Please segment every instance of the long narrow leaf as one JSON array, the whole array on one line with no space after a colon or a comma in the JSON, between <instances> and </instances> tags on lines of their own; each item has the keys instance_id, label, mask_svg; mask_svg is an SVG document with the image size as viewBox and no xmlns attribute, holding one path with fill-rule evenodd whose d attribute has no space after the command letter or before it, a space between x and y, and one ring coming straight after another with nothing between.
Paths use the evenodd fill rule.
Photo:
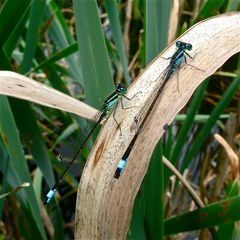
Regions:
<instances>
[{"instance_id":1,"label":"long narrow leaf","mask_svg":"<svg viewBox=\"0 0 240 240\"><path fill-rule=\"evenodd\" d=\"M168 24L171 4L170 1L165 1L160 0L162 1L146 1L146 5L145 12L146 15L145 20L145 29L146 53L146 61L147 65L154 57L156 57L159 52L164 49L167 43L168 29Z\"/></svg>"},{"instance_id":2,"label":"long narrow leaf","mask_svg":"<svg viewBox=\"0 0 240 240\"><path fill-rule=\"evenodd\" d=\"M19 185L23 182L31 182L30 174L29 174L27 165L23 153L22 148L15 123L6 96L0 96L0 104L1 108L0 121L0 131L6 149L7 149L9 157L9 171L13 171L15 178L8 178L9 183L11 184L13 188ZM30 219L35 221L31 223L34 231L35 226L36 227L35 231L39 233L39 238L46 238L45 233L41 219L40 214L39 207L36 200L32 187L27 188L17 193L23 205L23 209L25 212L28 208Z\"/></svg>"},{"instance_id":3,"label":"long narrow leaf","mask_svg":"<svg viewBox=\"0 0 240 240\"><path fill-rule=\"evenodd\" d=\"M121 27L120 23L119 14L120 7L117 2L116 0L107 1L105 0L106 8L110 22L111 29L112 31L114 41L115 41L119 57L122 65L125 78L127 83L130 84L131 80L128 71L128 65L126 56L125 51L122 35Z\"/></svg>"},{"instance_id":4,"label":"long narrow leaf","mask_svg":"<svg viewBox=\"0 0 240 240\"><path fill-rule=\"evenodd\" d=\"M159 143L155 149L155 150L150 163L149 170L148 174L147 174L145 183L148 184L145 188L146 197L145 200L146 201L145 226L148 238L151 239L162 239L164 234L163 221L164 217L163 198L164 191L163 182L163 165L161 157L162 156L161 151L161 146Z\"/></svg>"},{"instance_id":5,"label":"long narrow leaf","mask_svg":"<svg viewBox=\"0 0 240 240\"><path fill-rule=\"evenodd\" d=\"M37 120L33 113L33 112L28 103L23 101L14 99L10 99L10 104L13 111L14 118L17 124L19 130L26 144L30 150L33 155L34 159L41 170L48 184L54 184L54 178L49 159L46 147L37 123Z\"/></svg>"},{"instance_id":6,"label":"long narrow leaf","mask_svg":"<svg viewBox=\"0 0 240 240\"><path fill-rule=\"evenodd\" d=\"M26 37L26 45L24 51L24 56L23 60L21 64L21 72L23 73L27 72L30 68L33 61L33 57L34 57L38 38L38 34L41 23L42 23L44 10L46 6L46 0L33 0L33 1L30 12L29 24Z\"/></svg>"},{"instance_id":7,"label":"long narrow leaf","mask_svg":"<svg viewBox=\"0 0 240 240\"><path fill-rule=\"evenodd\" d=\"M220 12L218 12L224 3L224 0L218 0L217 5L215 0L207 0L209 1L205 1L205 2L202 6L199 13L195 19L193 20L194 24L197 20L199 21L203 19L207 18L214 15L218 14Z\"/></svg>"},{"instance_id":8,"label":"long narrow leaf","mask_svg":"<svg viewBox=\"0 0 240 240\"><path fill-rule=\"evenodd\" d=\"M75 18L77 34L79 50L79 55L84 83L84 87L86 95L86 99L89 104L95 107L101 106L104 99L112 92L113 88L113 84L110 67L107 51L99 18L98 13L97 5L95 1L74 0L73 3Z\"/></svg>"},{"instance_id":9,"label":"long narrow leaf","mask_svg":"<svg viewBox=\"0 0 240 240\"><path fill-rule=\"evenodd\" d=\"M46 67L47 65L51 63L51 64L68 56L74 53L78 50L78 46L76 41L75 43L74 43L63 49L54 54L41 63L35 68L32 70L31 71L31 72L35 72L39 69Z\"/></svg>"},{"instance_id":10,"label":"long narrow leaf","mask_svg":"<svg viewBox=\"0 0 240 240\"><path fill-rule=\"evenodd\" d=\"M49 35L50 35L53 42L57 49L57 51L62 51L59 49L63 49L67 47L75 42L75 40L72 35L64 17L61 8L59 8L55 1L51 1L46 11L46 14L48 18L47 20L53 16L54 16L53 20L49 28ZM76 54L72 54L72 55L65 58L66 62L68 63L68 67L67 71L70 76L74 79L71 79L72 82L77 82L81 84L82 86L83 82L82 79L81 70L77 61L77 56Z\"/></svg>"},{"instance_id":11,"label":"long narrow leaf","mask_svg":"<svg viewBox=\"0 0 240 240\"><path fill-rule=\"evenodd\" d=\"M12 0L7 0L2 7L0 13L0 34L1 38L0 39L0 46L2 46L5 42L11 33L15 28L16 27L18 22L21 21L22 16L23 16L25 11L27 11L30 6L31 2L31 0L22 0L20 5L18 1Z\"/></svg>"},{"instance_id":12,"label":"long narrow leaf","mask_svg":"<svg viewBox=\"0 0 240 240\"><path fill-rule=\"evenodd\" d=\"M173 218L165 220L165 234L167 235L174 234L182 232L190 231L207 228L217 226L222 224L235 222L240 220L240 196L236 196L228 199L211 204L205 207Z\"/></svg>"},{"instance_id":13,"label":"long narrow leaf","mask_svg":"<svg viewBox=\"0 0 240 240\"><path fill-rule=\"evenodd\" d=\"M234 232L234 227L235 223L233 222L231 223L226 223L219 226L217 233L217 239L221 240L228 239L235 239L233 238ZM232 185L228 195L228 198L236 196L238 196L240 191L240 185L238 180L235 180Z\"/></svg>"},{"instance_id":14,"label":"long narrow leaf","mask_svg":"<svg viewBox=\"0 0 240 240\"><path fill-rule=\"evenodd\" d=\"M134 240L139 239L143 240L147 239L145 234L144 227L144 222L141 206L141 202L140 195L137 195L137 196L134 203L133 213L132 218L129 229L127 239L130 240Z\"/></svg>"}]
</instances>

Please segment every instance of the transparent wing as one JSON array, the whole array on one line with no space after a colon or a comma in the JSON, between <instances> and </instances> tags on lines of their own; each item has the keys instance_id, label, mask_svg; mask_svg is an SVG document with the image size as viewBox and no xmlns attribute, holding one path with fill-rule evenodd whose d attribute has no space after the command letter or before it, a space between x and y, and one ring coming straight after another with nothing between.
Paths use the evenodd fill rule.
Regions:
<instances>
[{"instance_id":1,"label":"transparent wing","mask_svg":"<svg viewBox=\"0 0 240 240\"><path fill-rule=\"evenodd\" d=\"M86 127L77 134L77 136L69 138L65 141L64 142L59 144L56 149L57 153L57 160L61 162L69 163L75 156L77 152L83 150L79 148L81 148L84 142L89 134L95 126L97 123L102 113L102 111L99 111L94 118L96 120L92 121L87 121L87 123Z\"/></svg>"}]
</instances>

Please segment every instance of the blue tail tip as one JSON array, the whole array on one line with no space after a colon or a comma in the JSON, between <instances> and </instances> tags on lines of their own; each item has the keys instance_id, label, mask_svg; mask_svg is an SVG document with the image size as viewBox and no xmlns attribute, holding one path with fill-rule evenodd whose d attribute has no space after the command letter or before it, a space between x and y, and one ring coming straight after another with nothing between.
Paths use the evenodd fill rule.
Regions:
<instances>
[{"instance_id":1,"label":"blue tail tip","mask_svg":"<svg viewBox=\"0 0 240 240\"><path fill-rule=\"evenodd\" d=\"M53 197L55 193L56 189L51 189L47 194L45 197L44 201L44 205L46 205L50 202Z\"/></svg>"}]
</instances>

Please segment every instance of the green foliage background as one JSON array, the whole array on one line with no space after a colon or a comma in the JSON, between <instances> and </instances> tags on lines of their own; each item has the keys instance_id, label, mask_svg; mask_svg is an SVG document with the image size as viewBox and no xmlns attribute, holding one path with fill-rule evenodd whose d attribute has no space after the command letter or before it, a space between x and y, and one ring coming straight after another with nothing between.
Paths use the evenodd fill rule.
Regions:
<instances>
[{"instance_id":1,"label":"green foliage background","mask_svg":"<svg viewBox=\"0 0 240 240\"><path fill-rule=\"evenodd\" d=\"M175 17L177 27L176 33L173 26L169 26L170 12L175 6L172 1L156 0L137 0L131 1L109 0L102 1L88 0L61 1L51 0L5 0L0 3L0 69L15 71L35 79L60 91L71 95L97 108L101 106L104 99L113 91L115 82L122 82L128 86L144 67L167 46L169 31L174 36L172 40L198 21L221 13L239 10L239 1L220 0L196 1L182 1L179 8L179 15ZM221 239L238 239L240 233L236 223L240 218L240 210L239 181L226 176L226 155L220 146L213 141L212 134L217 132L224 136L232 147L239 155L239 107L240 59L238 55L232 57L218 72L200 86L185 109L176 119L154 152L147 174L135 202L132 220L128 235L128 239L162 239L171 234L178 234L168 238L184 239L190 236L201 237L206 233ZM66 178L66 182L59 191L60 195L47 209L42 204L44 195L54 183L55 175L61 174L64 166L56 161L56 152L54 146L72 136L81 135L81 131L87 123L78 117L17 99L0 96L0 165L1 173L0 226L1 231L0 239L63 239L73 238L74 207L78 182L72 171ZM161 154L165 155L180 171L189 170L188 178L194 185L196 190L208 206L190 213L191 207L191 198L178 183L170 181L171 172L162 165ZM13 193L7 197L2 195L13 190L24 182L30 182L32 186ZM89 151L88 147L79 162L77 174L78 180ZM219 216L227 203L228 210L223 217ZM129 19L126 12L131 6L132 10ZM229 129L229 121L234 122ZM202 220L203 212L207 217Z\"/></svg>"}]
</instances>

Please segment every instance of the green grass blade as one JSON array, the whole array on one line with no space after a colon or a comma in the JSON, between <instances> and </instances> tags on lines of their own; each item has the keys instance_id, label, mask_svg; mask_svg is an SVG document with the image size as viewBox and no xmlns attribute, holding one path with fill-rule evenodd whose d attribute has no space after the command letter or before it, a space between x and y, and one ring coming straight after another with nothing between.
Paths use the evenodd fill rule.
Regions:
<instances>
[{"instance_id":1,"label":"green grass blade","mask_svg":"<svg viewBox=\"0 0 240 240\"><path fill-rule=\"evenodd\" d=\"M207 114L196 114L194 117L194 122L200 123L204 123L209 119L209 115ZM186 114L178 114L175 118L175 120L181 122L185 122L186 118L187 120L188 115ZM228 120L230 116L229 114L222 114L219 116L219 120Z\"/></svg>"},{"instance_id":2,"label":"green grass blade","mask_svg":"<svg viewBox=\"0 0 240 240\"><path fill-rule=\"evenodd\" d=\"M233 239L234 227L235 223L231 223L229 224L225 224L220 226L218 230L217 239L220 240Z\"/></svg>"},{"instance_id":3,"label":"green grass blade","mask_svg":"<svg viewBox=\"0 0 240 240\"><path fill-rule=\"evenodd\" d=\"M71 44L75 42L75 40L72 35L64 17L63 14L62 10L55 1L51 1L46 10L46 14L49 20L53 16L54 16L53 20L49 28L49 34L58 52L59 50L68 47L70 43ZM79 65L77 61L77 56L78 55L74 54L65 59L68 64L68 75L72 76L73 79L70 79L74 82L78 82L82 85L83 84L81 72Z\"/></svg>"},{"instance_id":4,"label":"green grass blade","mask_svg":"<svg viewBox=\"0 0 240 240\"><path fill-rule=\"evenodd\" d=\"M1 158L0 164L0 168L1 172L6 173L2 175L1 187L0 191L2 195L8 191L9 191L7 178L6 174L8 166L8 155L7 151L4 146L3 140L0 133L0 160ZM1 220L4 212L4 201L0 201L0 216Z\"/></svg>"},{"instance_id":5,"label":"green grass blade","mask_svg":"<svg viewBox=\"0 0 240 240\"><path fill-rule=\"evenodd\" d=\"M203 145L208 136L211 134L211 130L214 125L218 119L230 102L235 93L239 90L240 82L240 76L238 76L238 77L234 79L228 88L225 92L218 104L214 109L210 115L210 117L206 123L204 125L196 137L192 145L192 147L188 152L185 158L181 167L181 171L182 170L186 168Z\"/></svg>"},{"instance_id":6,"label":"green grass blade","mask_svg":"<svg viewBox=\"0 0 240 240\"><path fill-rule=\"evenodd\" d=\"M145 12L146 17L145 18L145 38L146 46L145 44L146 50L146 64L153 60L152 59L156 57L158 53L166 47L169 27L168 27L171 2L169 1L146 1Z\"/></svg>"},{"instance_id":7,"label":"green grass blade","mask_svg":"<svg viewBox=\"0 0 240 240\"><path fill-rule=\"evenodd\" d=\"M216 5L216 0L207 0L209 1L205 1L205 2L202 6L199 13L193 21L193 23L195 23L202 20L215 15L220 13L219 12L220 8L221 8L225 1L223 0L218 0Z\"/></svg>"},{"instance_id":8,"label":"green grass blade","mask_svg":"<svg viewBox=\"0 0 240 240\"><path fill-rule=\"evenodd\" d=\"M2 7L0 13L0 37L1 35L0 42L0 46L2 46L8 38L17 25L19 21L21 21L22 16L24 15L25 11L27 11L30 6L31 2L31 0L22 0L20 5L18 1L12 0L7 0Z\"/></svg>"},{"instance_id":9,"label":"green grass blade","mask_svg":"<svg viewBox=\"0 0 240 240\"><path fill-rule=\"evenodd\" d=\"M39 128L37 124L37 120L33 112L28 103L23 101L14 99L10 99L10 103L16 123L23 139L32 154L34 159L36 163L42 171L44 177L49 185L52 185L54 182L54 178L53 173L48 155L48 153L43 139Z\"/></svg>"},{"instance_id":10,"label":"green grass blade","mask_svg":"<svg viewBox=\"0 0 240 240\"><path fill-rule=\"evenodd\" d=\"M79 51L79 56L84 84L85 93L87 102L94 107L98 107L102 105L103 101L112 91L114 89L113 84L108 56L103 34L101 27L96 1L73 0L73 5L76 25Z\"/></svg>"},{"instance_id":11,"label":"green grass blade","mask_svg":"<svg viewBox=\"0 0 240 240\"><path fill-rule=\"evenodd\" d=\"M170 159L171 154L173 145L174 144L173 129L173 125L170 125L167 130L167 132L165 132L165 136L167 136L163 138L166 139L164 143L164 156L168 159Z\"/></svg>"},{"instance_id":12,"label":"green grass blade","mask_svg":"<svg viewBox=\"0 0 240 240\"><path fill-rule=\"evenodd\" d=\"M18 22L7 40L4 44L4 50L7 56L11 57L13 53L16 48L18 48L19 41L21 38L21 34L24 32L26 23L27 23L29 16L29 11L25 11L19 22Z\"/></svg>"},{"instance_id":13,"label":"green grass blade","mask_svg":"<svg viewBox=\"0 0 240 240\"><path fill-rule=\"evenodd\" d=\"M58 61L69 56L74 53L77 52L78 48L77 42L75 42L67 47L55 53L44 61L38 65L38 66L31 70L31 72L35 72L40 69L45 67L50 64L54 64L53 63Z\"/></svg>"},{"instance_id":14,"label":"green grass blade","mask_svg":"<svg viewBox=\"0 0 240 240\"><path fill-rule=\"evenodd\" d=\"M153 154L149 167L148 174L146 175L145 182L148 185L145 185L145 191L146 195L145 196L145 224L146 234L149 239L163 239L164 231L163 223L164 215L163 201L164 197L163 198L164 193L163 174L163 165L161 157L162 155L161 146L162 145L158 144Z\"/></svg>"},{"instance_id":15,"label":"green grass blade","mask_svg":"<svg viewBox=\"0 0 240 240\"><path fill-rule=\"evenodd\" d=\"M240 4L239 0L230 0L229 2L228 0L227 9L226 7L226 12L230 12L237 11L239 6L240 6Z\"/></svg>"},{"instance_id":16,"label":"green grass blade","mask_svg":"<svg viewBox=\"0 0 240 240\"><path fill-rule=\"evenodd\" d=\"M50 63L41 69L41 70L45 72L48 77L48 79L52 86L56 89L66 94L70 95L70 94L66 86L59 75L54 65ZM48 59L47 58L44 54L43 50L39 47L37 47L36 52L36 59L40 62L44 62Z\"/></svg>"},{"instance_id":17,"label":"green grass blade","mask_svg":"<svg viewBox=\"0 0 240 240\"><path fill-rule=\"evenodd\" d=\"M54 223L54 227L55 231L54 238L55 240L64 239L64 224L62 214L63 216L61 209L59 205L56 205L56 211L55 209L53 216L54 214L53 219L55 219Z\"/></svg>"},{"instance_id":18,"label":"green grass blade","mask_svg":"<svg viewBox=\"0 0 240 240\"><path fill-rule=\"evenodd\" d=\"M54 37L56 43L58 43L58 46L63 46L67 43L71 43L75 42L75 40L71 32L70 31L69 26L66 22L66 18L63 14L63 10L56 1L51 1L49 7L48 11L49 11L47 15L50 16L48 17L54 16L54 19L52 25L53 28L50 27L52 32L53 33L54 33L53 37ZM59 35L57 34L58 32L59 34Z\"/></svg>"},{"instance_id":19,"label":"green grass blade","mask_svg":"<svg viewBox=\"0 0 240 240\"><path fill-rule=\"evenodd\" d=\"M161 31L160 51L162 51L166 46L168 42L168 38L169 24L170 14L172 6L172 2L170 1L161 0L160 3L160 14L159 12L160 18L160 22L158 23L159 25L160 30L157 31Z\"/></svg>"},{"instance_id":20,"label":"green grass blade","mask_svg":"<svg viewBox=\"0 0 240 240\"><path fill-rule=\"evenodd\" d=\"M0 131L4 144L9 156L9 161L8 170L6 174L8 175L8 183L14 188L24 182L31 182L30 174L29 173L25 158L24 158L22 146L19 138L17 128L15 124L13 116L11 112L9 104L5 96L0 96L0 104L1 108L0 121ZM43 224L41 220L39 207L36 200L33 190L32 186L28 188L18 192L17 195L22 205L23 211L28 212L28 216L30 221L32 225L33 231L38 232L37 238L42 239L46 238L44 229ZM10 177L14 175L14 178Z\"/></svg>"},{"instance_id":21,"label":"green grass blade","mask_svg":"<svg viewBox=\"0 0 240 240\"><path fill-rule=\"evenodd\" d=\"M46 0L33 0L32 6L31 7L29 20L26 38L23 60L20 67L22 73L26 73L30 68L32 64L35 53L36 46L38 41L38 34L43 18L44 12L46 5Z\"/></svg>"},{"instance_id":22,"label":"green grass blade","mask_svg":"<svg viewBox=\"0 0 240 240\"><path fill-rule=\"evenodd\" d=\"M128 71L128 64L127 59L125 53L125 49L123 41L121 27L119 15L120 5L116 0L110 0L112 1L105 0L105 4L109 19L114 41L115 41L117 50L123 70L126 81L129 85L131 82L131 80Z\"/></svg>"},{"instance_id":23,"label":"green grass blade","mask_svg":"<svg viewBox=\"0 0 240 240\"><path fill-rule=\"evenodd\" d=\"M43 176L41 170L38 168L36 168L35 174L34 176L32 186L33 184L34 191L36 194L38 201L42 200L41 199L42 193L42 180Z\"/></svg>"},{"instance_id":24,"label":"green grass blade","mask_svg":"<svg viewBox=\"0 0 240 240\"><path fill-rule=\"evenodd\" d=\"M0 70L9 70L9 68L5 68L5 66L9 66L10 65L9 60L5 52L1 47L0 49L0 60L1 58L0 66Z\"/></svg>"},{"instance_id":25,"label":"green grass blade","mask_svg":"<svg viewBox=\"0 0 240 240\"><path fill-rule=\"evenodd\" d=\"M154 154L152 158L150 163L150 167L147 175L144 181L144 188L145 220L145 225L146 235L151 239L163 239L163 215L164 210L163 203L163 193L164 189L163 178L163 169L162 164L160 160L162 154L160 150L160 154ZM169 3L166 3L166 1L145 1L145 30L144 28L145 35L145 60L146 66L165 46L167 41L168 31L168 25ZM156 149L161 149L161 145L157 145ZM158 14L164 12L165 9L165 15ZM168 18L162 22L162 21L164 17ZM160 68L159 71L163 71ZM155 195L158 197L152 197Z\"/></svg>"},{"instance_id":26,"label":"green grass blade","mask_svg":"<svg viewBox=\"0 0 240 240\"><path fill-rule=\"evenodd\" d=\"M233 238L234 234L234 231L235 223L226 223L219 226L217 233L217 239L220 240L231 239L235 239ZM240 192L240 185L238 180L235 180L232 185L228 195L228 198L236 196L238 196ZM240 205L240 202L239 203Z\"/></svg>"},{"instance_id":27,"label":"green grass blade","mask_svg":"<svg viewBox=\"0 0 240 240\"><path fill-rule=\"evenodd\" d=\"M240 220L240 196L236 196L228 199L213 203L203 208L195 210L179 216L169 219L165 220L165 235L175 234L177 233L196 230L218 226L227 222L232 223Z\"/></svg>"},{"instance_id":28,"label":"green grass blade","mask_svg":"<svg viewBox=\"0 0 240 240\"><path fill-rule=\"evenodd\" d=\"M139 239L143 240L147 239L144 230L144 220L142 215L141 206L141 199L139 195L136 196L135 200L132 215L132 217L128 233L127 238L129 240L134 240Z\"/></svg>"}]
</instances>

